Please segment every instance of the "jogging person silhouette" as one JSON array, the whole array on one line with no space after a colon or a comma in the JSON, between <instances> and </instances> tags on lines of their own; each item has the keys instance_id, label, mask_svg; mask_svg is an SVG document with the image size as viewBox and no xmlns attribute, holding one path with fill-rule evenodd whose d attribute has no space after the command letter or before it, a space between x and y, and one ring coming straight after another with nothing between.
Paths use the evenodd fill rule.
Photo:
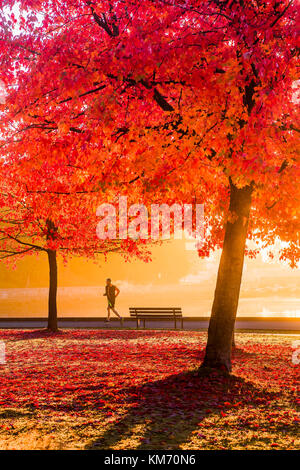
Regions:
<instances>
[{"instance_id":1,"label":"jogging person silhouette","mask_svg":"<svg viewBox=\"0 0 300 470\"><path fill-rule=\"evenodd\" d=\"M123 322L122 318L116 310L115 307L115 301L120 292L120 289L114 285L113 286L111 280L109 277L106 281L105 292L103 295L107 297L108 303L107 309L108 315L106 321L109 322L110 320L110 310L111 310L117 315L119 319Z\"/></svg>"}]
</instances>

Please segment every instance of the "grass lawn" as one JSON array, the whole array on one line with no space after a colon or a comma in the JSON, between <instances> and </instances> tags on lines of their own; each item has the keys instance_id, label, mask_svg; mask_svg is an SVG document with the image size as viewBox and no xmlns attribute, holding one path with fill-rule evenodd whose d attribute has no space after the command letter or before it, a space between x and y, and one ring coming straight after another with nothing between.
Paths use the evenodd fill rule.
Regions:
<instances>
[{"instance_id":1,"label":"grass lawn","mask_svg":"<svg viewBox=\"0 0 300 470\"><path fill-rule=\"evenodd\" d=\"M232 377L225 377L218 374L208 377L197 377L196 371L204 352L206 334L202 332L134 330L64 330L56 334L39 331L1 330L0 341L6 342L6 364L0 365L0 449L293 449L300 448L298 407L300 402L298 392L300 366L292 363L292 344L297 336L247 333L236 334L237 348L234 353Z\"/></svg>"}]
</instances>

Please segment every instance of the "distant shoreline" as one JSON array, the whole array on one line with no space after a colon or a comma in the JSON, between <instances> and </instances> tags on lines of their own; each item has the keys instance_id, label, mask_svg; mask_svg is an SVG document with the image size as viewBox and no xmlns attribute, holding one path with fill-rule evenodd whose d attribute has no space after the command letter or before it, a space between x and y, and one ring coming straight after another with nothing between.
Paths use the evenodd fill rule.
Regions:
<instances>
[{"instance_id":1,"label":"distant shoreline","mask_svg":"<svg viewBox=\"0 0 300 470\"><path fill-rule=\"evenodd\" d=\"M139 285L121 286L121 293L118 299L117 306L121 314L128 314L129 307L136 306L152 307L157 306L163 307L178 306L182 308L183 315L195 318L202 317L208 318L210 315L214 292L214 288L208 289L200 283L199 288L186 285L174 286L143 286ZM238 314L241 317L267 318L272 317L296 318L300 317L300 293L296 292L286 292L284 296L280 295L276 291L272 295L266 291L262 297L260 292L257 296L247 297L247 293L242 293L239 301ZM103 287L96 286L82 287L59 287L58 292L58 312L65 318L86 316L96 318L105 316L107 307L106 300L103 296ZM48 288L18 288L0 289L0 318L13 317L17 318L42 317L47 316L48 298Z\"/></svg>"}]
</instances>

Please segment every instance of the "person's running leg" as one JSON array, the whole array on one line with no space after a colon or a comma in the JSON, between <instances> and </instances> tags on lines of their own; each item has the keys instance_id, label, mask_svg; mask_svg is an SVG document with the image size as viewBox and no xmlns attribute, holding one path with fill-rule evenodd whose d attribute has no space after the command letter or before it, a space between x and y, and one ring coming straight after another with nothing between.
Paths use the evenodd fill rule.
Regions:
<instances>
[{"instance_id":1,"label":"person's running leg","mask_svg":"<svg viewBox=\"0 0 300 470\"><path fill-rule=\"evenodd\" d=\"M112 307L112 311L119 317L120 320L121 318L120 314L116 311L114 307Z\"/></svg>"},{"instance_id":2,"label":"person's running leg","mask_svg":"<svg viewBox=\"0 0 300 470\"><path fill-rule=\"evenodd\" d=\"M114 304L111 308L113 312L117 315L121 322L122 327L123 325L123 319L119 313L117 311L114 306Z\"/></svg>"},{"instance_id":3,"label":"person's running leg","mask_svg":"<svg viewBox=\"0 0 300 470\"><path fill-rule=\"evenodd\" d=\"M107 317L106 321L109 322L110 320L110 308L108 305L107 310Z\"/></svg>"}]
</instances>

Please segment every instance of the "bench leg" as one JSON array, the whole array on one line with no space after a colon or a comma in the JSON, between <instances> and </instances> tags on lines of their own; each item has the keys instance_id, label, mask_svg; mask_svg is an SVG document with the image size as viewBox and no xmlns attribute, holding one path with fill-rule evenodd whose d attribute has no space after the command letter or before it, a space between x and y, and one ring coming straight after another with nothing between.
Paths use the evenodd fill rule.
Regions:
<instances>
[{"instance_id":1,"label":"bench leg","mask_svg":"<svg viewBox=\"0 0 300 470\"><path fill-rule=\"evenodd\" d=\"M139 325L139 321L137 317L136 322L136 329L138 329Z\"/></svg>"},{"instance_id":2,"label":"bench leg","mask_svg":"<svg viewBox=\"0 0 300 470\"><path fill-rule=\"evenodd\" d=\"M183 317L181 320L181 329L183 329Z\"/></svg>"},{"instance_id":3,"label":"bench leg","mask_svg":"<svg viewBox=\"0 0 300 470\"><path fill-rule=\"evenodd\" d=\"M142 321L144 322L144 326L143 326L145 330L145 319Z\"/></svg>"},{"instance_id":4,"label":"bench leg","mask_svg":"<svg viewBox=\"0 0 300 470\"><path fill-rule=\"evenodd\" d=\"M175 329L177 329L177 325L176 318L175 316L174 321L175 325Z\"/></svg>"}]
</instances>

